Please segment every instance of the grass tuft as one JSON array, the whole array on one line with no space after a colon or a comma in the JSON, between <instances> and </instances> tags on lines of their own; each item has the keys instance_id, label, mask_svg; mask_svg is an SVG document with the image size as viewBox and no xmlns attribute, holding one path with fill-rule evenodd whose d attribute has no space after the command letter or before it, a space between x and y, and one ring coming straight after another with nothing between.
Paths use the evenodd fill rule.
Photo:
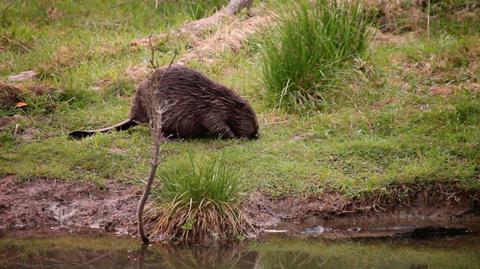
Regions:
<instances>
[{"instance_id":1,"label":"grass tuft","mask_svg":"<svg viewBox=\"0 0 480 269\"><path fill-rule=\"evenodd\" d=\"M157 213L155 209L149 214L154 223L153 234L164 240L199 242L218 241L228 241L241 238L254 228L240 211L238 204L240 193L240 181L238 175L220 158L211 158L203 160L191 158L187 161L183 161L161 172L161 176L163 180L163 188L160 196L169 201Z\"/></svg>"},{"instance_id":2,"label":"grass tuft","mask_svg":"<svg viewBox=\"0 0 480 269\"><path fill-rule=\"evenodd\" d=\"M323 94L328 91L337 88L345 73L348 69L346 63L355 57L362 56L366 50L370 36L369 26L370 22L369 16L364 12L362 4L356 1L345 1L340 3L336 1L320 0L313 4L305 1L293 6L293 11L284 13L281 17L278 24L266 39L263 52L263 78L267 87L268 101L276 106L295 110L319 106L319 101L325 101Z\"/></svg>"}]
</instances>

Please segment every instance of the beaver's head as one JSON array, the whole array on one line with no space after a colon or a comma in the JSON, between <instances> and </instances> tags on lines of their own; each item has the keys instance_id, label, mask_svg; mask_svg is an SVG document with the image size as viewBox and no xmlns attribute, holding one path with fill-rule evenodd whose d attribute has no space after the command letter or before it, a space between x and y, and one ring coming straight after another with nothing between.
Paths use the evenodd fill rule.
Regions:
<instances>
[{"instance_id":1,"label":"beaver's head","mask_svg":"<svg viewBox=\"0 0 480 269\"><path fill-rule=\"evenodd\" d=\"M253 109L250 104L246 101L242 100L237 105L233 111L228 124L233 133L239 138L248 139L257 139L259 136L259 128L257 118L255 113Z\"/></svg>"}]
</instances>

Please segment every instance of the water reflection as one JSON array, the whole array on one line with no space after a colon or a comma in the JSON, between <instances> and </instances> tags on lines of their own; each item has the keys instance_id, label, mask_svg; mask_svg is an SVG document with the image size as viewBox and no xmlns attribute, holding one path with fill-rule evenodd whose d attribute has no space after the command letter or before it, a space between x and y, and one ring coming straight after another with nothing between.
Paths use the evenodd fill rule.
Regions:
<instances>
[{"instance_id":1,"label":"water reflection","mask_svg":"<svg viewBox=\"0 0 480 269\"><path fill-rule=\"evenodd\" d=\"M246 269L261 268L257 266L259 254L255 251L249 251L244 248L239 246L221 247L211 247L193 246L189 247L179 246L141 246L136 250L98 250L86 249L82 247L77 249L64 249L52 243L50 246L38 246L32 249L27 249L17 245L3 246L0 250L0 268L11 269L43 268L56 269L64 268L81 269L103 268L101 269L126 268L146 269L153 268L178 268L182 269L205 268L231 268Z\"/></svg>"},{"instance_id":2,"label":"water reflection","mask_svg":"<svg viewBox=\"0 0 480 269\"><path fill-rule=\"evenodd\" d=\"M245 244L225 247L217 247L166 245L141 246L137 241L131 240L104 238L91 239L87 238L25 239L0 239L0 268L5 269L43 268L52 269L111 269L115 268L130 269L136 268L141 269L159 268L176 269L205 268L209 269L220 268L242 269L307 268L394 268L415 269L438 268L477 268L480 263L480 237L459 237L420 241L392 240L357 241L353 240L337 241L316 240L301 238L272 238L263 242L252 242Z\"/></svg>"}]
</instances>

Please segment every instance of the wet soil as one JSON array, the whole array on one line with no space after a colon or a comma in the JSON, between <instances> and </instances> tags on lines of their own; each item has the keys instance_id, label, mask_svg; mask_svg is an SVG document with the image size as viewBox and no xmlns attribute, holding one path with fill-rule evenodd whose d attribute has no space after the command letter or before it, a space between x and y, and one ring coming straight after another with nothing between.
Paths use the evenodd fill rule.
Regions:
<instances>
[{"instance_id":1,"label":"wet soil","mask_svg":"<svg viewBox=\"0 0 480 269\"><path fill-rule=\"evenodd\" d=\"M274 198L260 192L255 192L242 204L242 210L258 229L269 232L286 231L299 234L319 234L329 231L333 234L354 237L363 233L369 234L373 231L382 231L378 234L394 235L399 230L389 230L384 227L397 227L401 224L411 232L413 223L421 224L426 227L446 223L450 225L457 223L462 227L466 224L480 224L480 190L466 191L455 185L436 184L428 187L416 186L399 186L387 196L378 195L367 198L349 198L333 192L323 194L316 197L304 198L287 197L283 198ZM66 182L53 179L40 178L29 181L23 181L14 176L5 176L0 181L0 235L27 235L47 233L76 233L87 232L108 233L122 235L136 235L136 207L142 191L141 186L115 182L107 182L105 186L100 187L92 183L84 183Z\"/></svg>"},{"instance_id":2,"label":"wet soil","mask_svg":"<svg viewBox=\"0 0 480 269\"><path fill-rule=\"evenodd\" d=\"M89 229L126 235L135 233L135 215L138 198L141 194L141 190L139 186L109 182L103 188L91 183L83 184L61 181L53 179L37 179L30 181L22 181L14 176L8 176L0 180L0 234L21 234L78 231Z\"/></svg>"}]
</instances>

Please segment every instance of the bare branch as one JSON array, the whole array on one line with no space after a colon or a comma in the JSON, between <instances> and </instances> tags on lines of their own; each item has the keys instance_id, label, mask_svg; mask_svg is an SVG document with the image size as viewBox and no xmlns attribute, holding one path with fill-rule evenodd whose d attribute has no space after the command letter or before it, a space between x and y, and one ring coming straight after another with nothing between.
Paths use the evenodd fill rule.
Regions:
<instances>
[{"instance_id":1,"label":"bare branch","mask_svg":"<svg viewBox=\"0 0 480 269\"><path fill-rule=\"evenodd\" d=\"M162 139L162 115L168 108L168 104L161 104L159 99L155 97L155 90L160 86L165 74L169 71L178 53L176 51L169 65L156 84L149 93L151 95L145 104L149 104L150 114L150 125L149 123L153 141L153 148L152 152L153 156L150 170L144 190L137 209L138 231L143 244L149 244L149 239L144 230L143 217L144 208L150 192L155 176L158 167L160 163L160 143Z\"/></svg>"}]
</instances>

